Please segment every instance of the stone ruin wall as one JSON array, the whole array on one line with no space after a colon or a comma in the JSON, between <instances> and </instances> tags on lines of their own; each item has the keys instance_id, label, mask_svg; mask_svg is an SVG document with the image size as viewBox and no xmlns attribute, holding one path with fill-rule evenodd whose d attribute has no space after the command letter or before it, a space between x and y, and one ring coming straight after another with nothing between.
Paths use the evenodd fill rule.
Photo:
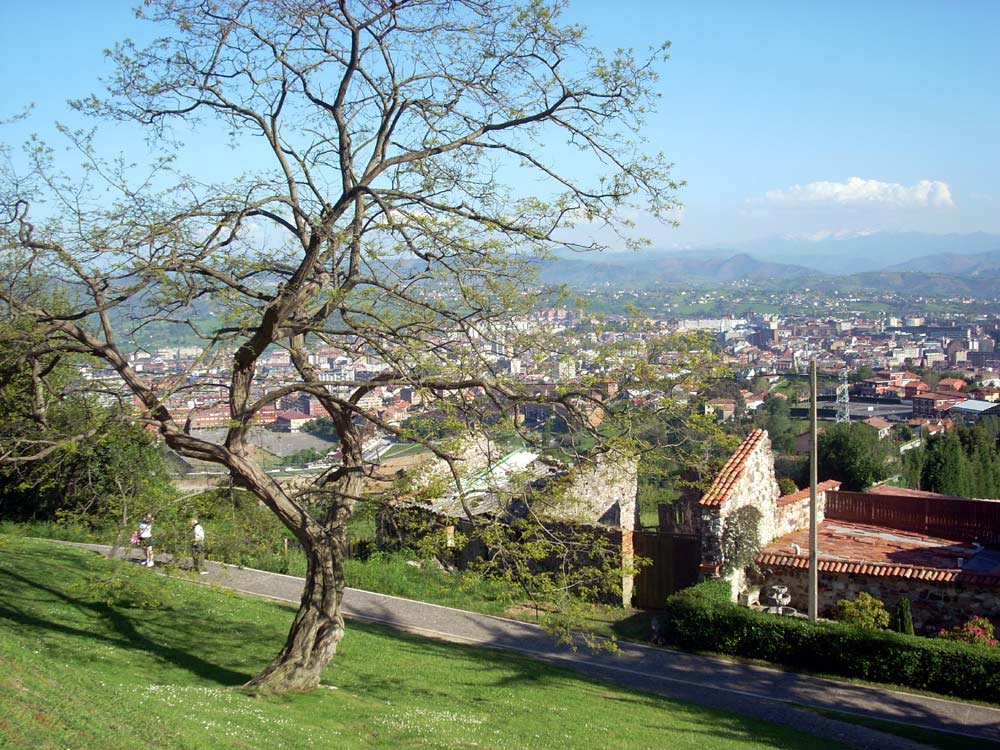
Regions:
<instances>
[{"instance_id":1,"label":"stone ruin wall","mask_svg":"<svg viewBox=\"0 0 1000 750\"><path fill-rule=\"evenodd\" d=\"M461 476L469 476L481 471L497 461L505 455L504 451L499 449L488 436L470 433L464 437L456 447L452 447L450 451L458 459L457 467ZM457 491L449 464L435 455L410 475L410 488L414 491L424 490L433 484L440 485L440 494Z\"/></svg>"},{"instance_id":2,"label":"stone ruin wall","mask_svg":"<svg viewBox=\"0 0 1000 750\"><path fill-rule=\"evenodd\" d=\"M630 570L634 564L633 531L639 526L638 489L638 459L634 457L611 456L602 454L571 469L566 478L558 503L544 509L543 515L566 524L578 523L586 525L590 532L604 537L609 545L621 550L622 578L622 606L630 606L635 576Z\"/></svg>"},{"instance_id":3,"label":"stone ruin wall","mask_svg":"<svg viewBox=\"0 0 1000 750\"><path fill-rule=\"evenodd\" d=\"M550 526L555 533L571 534L574 527L582 526L593 535L598 546L620 550L623 571L621 601L608 602L628 606L631 602L634 580L631 570L634 564L633 531L639 526L638 489L638 458L603 454L567 470L556 502L549 502L542 493L535 506L539 514L551 521ZM466 475L481 470L504 455L487 439L467 439L460 448L461 472ZM416 488L425 488L433 482L453 483L445 461L434 459L425 466L413 483ZM463 568L488 552L480 542L456 552L458 565ZM465 519L456 519L454 523L463 533L468 533ZM596 553L593 559L579 558L577 564L592 564L597 561ZM388 545L389 541L383 533L380 544Z\"/></svg>"},{"instance_id":4,"label":"stone ruin wall","mask_svg":"<svg viewBox=\"0 0 1000 750\"><path fill-rule=\"evenodd\" d=\"M637 528L639 521L637 494L638 459L633 457L610 456L604 454L573 467L567 474L558 499L542 511L545 516L561 521L574 522L620 528L631 532Z\"/></svg>"},{"instance_id":5,"label":"stone ruin wall","mask_svg":"<svg viewBox=\"0 0 1000 750\"><path fill-rule=\"evenodd\" d=\"M724 501L719 506L700 506L702 541L702 566L710 567L721 563L721 541L726 518L743 506L752 506L761 513L759 532L761 545L767 545L776 535L777 498L780 494L773 467L774 460L770 442L766 434L746 457L740 477Z\"/></svg>"},{"instance_id":6,"label":"stone ruin wall","mask_svg":"<svg viewBox=\"0 0 1000 750\"><path fill-rule=\"evenodd\" d=\"M939 627L951 627L963 624L975 613L996 620L1000 619L1000 589L967 586L960 583L921 581L885 576L830 573L820 570L818 593L819 616L835 620L838 602L843 599L852 599L863 590L882 602L891 616L903 598L909 598L915 630L920 634L935 634ZM808 601L808 570L783 569L765 570L761 591L766 591L773 585L786 586L791 597L790 606L805 611Z\"/></svg>"},{"instance_id":7,"label":"stone ruin wall","mask_svg":"<svg viewBox=\"0 0 1000 750\"><path fill-rule=\"evenodd\" d=\"M771 541L782 537L794 531L809 528L809 511L810 499L807 494L804 498L778 505L775 520L774 535ZM817 524L822 522L825 517L825 508L827 495L825 490L817 491Z\"/></svg>"}]
</instances>

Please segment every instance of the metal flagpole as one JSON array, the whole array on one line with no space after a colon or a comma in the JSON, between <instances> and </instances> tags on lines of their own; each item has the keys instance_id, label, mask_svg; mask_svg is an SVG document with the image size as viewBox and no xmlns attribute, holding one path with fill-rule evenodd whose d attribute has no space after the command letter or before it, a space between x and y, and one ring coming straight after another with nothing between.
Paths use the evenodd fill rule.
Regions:
<instances>
[{"instance_id":1,"label":"metal flagpole","mask_svg":"<svg viewBox=\"0 0 1000 750\"><path fill-rule=\"evenodd\" d=\"M817 478L818 474L817 419L817 371L816 360L812 358L810 371L811 397L810 409L811 427L810 487L809 522L809 568L808 591L808 619L815 622L818 615L818 542L817 519Z\"/></svg>"}]
</instances>

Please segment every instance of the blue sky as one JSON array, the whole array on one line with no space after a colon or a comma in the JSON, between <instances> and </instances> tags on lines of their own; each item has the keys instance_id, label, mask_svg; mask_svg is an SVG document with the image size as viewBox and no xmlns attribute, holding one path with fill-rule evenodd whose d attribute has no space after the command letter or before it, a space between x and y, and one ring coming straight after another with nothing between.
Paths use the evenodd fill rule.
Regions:
<instances>
[{"instance_id":1,"label":"blue sky","mask_svg":"<svg viewBox=\"0 0 1000 750\"><path fill-rule=\"evenodd\" d=\"M1000 43L1000 1L924 2L775 2L677 2L580 0L570 3L566 17L589 25L601 46L645 48L662 40L672 41L672 58L662 71L660 112L652 118L647 133L652 148L663 151L675 164L675 177L686 180L678 230L640 221L640 226L658 248L735 243L773 235L820 236L887 230L914 230L930 232L1000 232ZM0 140L17 143L30 131L50 135L53 120L71 121L63 102L99 89L98 77L105 68L102 50L124 36L142 37L150 31L134 20L130 2L45 0L39 3L6 3L0 34L0 74L6 82L4 117L33 101L36 107L28 121L0 128Z\"/></svg>"}]
</instances>

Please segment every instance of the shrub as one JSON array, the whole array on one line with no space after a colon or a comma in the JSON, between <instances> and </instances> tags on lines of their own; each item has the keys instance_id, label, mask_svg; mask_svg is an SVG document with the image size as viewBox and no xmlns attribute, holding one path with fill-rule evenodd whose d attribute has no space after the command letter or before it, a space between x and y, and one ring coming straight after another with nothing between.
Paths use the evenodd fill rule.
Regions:
<instances>
[{"instance_id":1,"label":"shrub","mask_svg":"<svg viewBox=\"0 0 1000 750\"><path fill-rule=\"evenodd\" d=\"M993 624L986 618L979 616L974 616L962 626L958 626L950 630L942 629L939 633L940 638L968 643L980 646L994 647L998 645Z\"/></svg>"},{"instance_id":2,"label":"shrub","mask_svg":"<svg viewBox=\"0 0 1000 750\"><path fill-rule=\"evenodd\" d=\"M914 630L910 602L908 598L904 597L900 601L895 614L893 625L893 629L897 632L907 635L914 636Z\"/></svg>"},{"instance_id":3,"label":"shrub","mask_svg":"<svg viewBox=\"0 0 1000 750\"><path fill-rule=\"evenodd\" d=\"M759 529L762 516L759 510L749 505L738 508L733 514L726 518L721 539L721 548L723 560L723 566L726 573L751 565L761 550L760 533Z\"/></svg>"},{"instance_id":4,"label":"shrub","mask_svg":"<svg viewBox=\"0 0 1000 750\"><path fill-rule=\"evenodd\" d=\"M732 603L732 590L729 582L722 579L709 579L683 591L686 596L711 603L720 604L727 604Z\"/></svg>"},{"instance_id":5,"label":"shrub","mask_svg":"<svg viewBox=\"0 0 1000 750\"><path fill-rule=\"evenodd\" d=\"M798 490L796 483L791 479L787 477L782 477L777 480L779 489L782 495L790 495L796 493Z\"/></svg>"},{"instance_id":6,"label":"shrub","mask_svg":"<svg viewBox=\"0 0 1000 750\"><path fill-rule=\"evenodd\" d=\"M661 636L667 644L696 651L705 651L765 660L802 670L901 685L960 697L989 701L1000 701L1000 649L987 649L949 639L912 637L890 631L865 629L834 622L817 622L757 612L720 599L715 588L701 584L667 598Z\"/></svg>"},{"instance_id":7,"label":"shrub","mask_svg":"<svg viewBox=\"0 0 1000 750\"><path fill-rule=\"evenodd\" d=\"M889 626L890 617L882 601L875 598L866 592L859 592L854 600L839 600L838 605L838 619L848 624L867 629L883 629Z\"/></svg>"}]
</instances>

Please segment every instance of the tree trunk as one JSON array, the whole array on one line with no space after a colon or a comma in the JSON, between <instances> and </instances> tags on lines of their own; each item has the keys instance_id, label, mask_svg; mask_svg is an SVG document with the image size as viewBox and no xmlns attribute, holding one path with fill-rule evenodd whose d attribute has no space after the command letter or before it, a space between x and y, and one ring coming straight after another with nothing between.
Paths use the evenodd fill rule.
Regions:
<instances>
[{"instance_id":1,"label":"tree trunk","mask_svg":"<svg viewBox=\"0 0 1000 750\"><path fill-rule=\"evenodd\" d=\"M344 573L344 562L346 555L346 540L343 530L339 528L326 539L312 541L305 550L308 558L308 569L301 603L283 649L266 669L243 686L244 691L253 695L267 695L295 691L307 691L319 686L323 671L333 657L344 634L344 623L341 606L345 584Z\"/></svg>"}]
</instances>

